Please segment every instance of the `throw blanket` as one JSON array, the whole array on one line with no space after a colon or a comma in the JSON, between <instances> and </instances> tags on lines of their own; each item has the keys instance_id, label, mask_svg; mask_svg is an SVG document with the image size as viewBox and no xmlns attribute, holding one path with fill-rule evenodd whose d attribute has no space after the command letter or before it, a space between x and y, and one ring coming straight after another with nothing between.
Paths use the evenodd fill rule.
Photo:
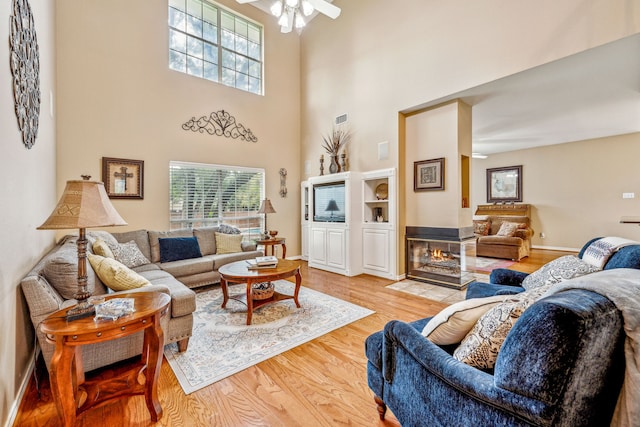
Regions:
<instances>
[{"instance_id":1,"label":"throw blanket","mask_svg":"<svg viewBox=\"0 0 640 427\"><path fill-rule=\"evenodd\" d=\"M614 303L623 316L626 338L624 346L626 371L624 380L612 421L610 426L640 426L640 364L640 270L620 268L602 271L552 285L546 296L568 289L583 289L596 292L604 296Z\"/></svg>"},{"instance_id":2,"label":"throw blanket","mask_svg":"<svg viewBox=\"0 0 640 427\"><path fill-rule=\"evenodd\" d=\"M606 237L597 240L590 244L585 251L582 258L584 261L601 269L603 269L612 254L624 246L638 244L638 242L619 237Z\"/></svg>"}]
</instances>

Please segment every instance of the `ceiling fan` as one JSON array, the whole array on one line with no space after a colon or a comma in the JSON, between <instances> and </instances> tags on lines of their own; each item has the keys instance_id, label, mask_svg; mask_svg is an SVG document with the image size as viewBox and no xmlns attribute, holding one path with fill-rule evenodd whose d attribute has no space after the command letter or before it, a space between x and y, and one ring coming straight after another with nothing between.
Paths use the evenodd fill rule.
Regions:
<instances>
[{"instance_id":1,"label":"ceiling fan","mask_svg":"<svg viewBox=\"0 0 640 427\"><path fill-rule=\"evenodd\" d=\"M292 31L293 27L300 29L306 25L305 17L310 16L315 10L335 20L341 14L341 9L325 0L275 0L270 9L271 13L278 18L278 23L281 28L281 32L288 33ZM239 4L252 3L259 0L236 0Z\"/></svg>"}]
</instances>

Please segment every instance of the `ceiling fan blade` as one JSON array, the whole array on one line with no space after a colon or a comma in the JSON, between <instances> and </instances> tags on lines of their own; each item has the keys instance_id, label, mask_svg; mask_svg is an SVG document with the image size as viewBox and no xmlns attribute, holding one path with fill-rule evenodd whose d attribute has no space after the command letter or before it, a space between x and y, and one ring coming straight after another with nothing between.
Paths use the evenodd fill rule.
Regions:
<instances>
[{"instance_id":1,"label":"ceiling fan blade","mask_svg":"<svg viewBox=\"0 0 640 427\"><path fill-rule=\"evenodd\" d=\"M307 0L316 10L333 19L335 19L341 14L341 9L334 5L324 0Z\"/></svg>"},{"instance_id":2,"label":"ceiling fan blade","mask_svg":"<svg viewBox=\"0 0 640 427\"><path fill-rule=\"evenodd\" d=\"M257 1L258 0L236 0L237 2L241 4L250 3Z\"/></svg>"}]
</instances>

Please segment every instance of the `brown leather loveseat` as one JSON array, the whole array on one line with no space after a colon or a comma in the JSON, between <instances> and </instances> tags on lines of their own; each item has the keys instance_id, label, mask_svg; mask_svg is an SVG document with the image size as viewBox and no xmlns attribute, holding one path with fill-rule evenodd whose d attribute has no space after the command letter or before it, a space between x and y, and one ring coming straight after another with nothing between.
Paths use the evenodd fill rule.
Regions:
<instances>
[{"instance_id":1,"label":"brown leather loveseat","mask_svg":"<svg viewBox=\"0 0 640 427\"><path fill-rule=\"evenodd\" d=\"M530 204L504 204L502 205L479 205L473 218L474 230L477 238L476 247L476 256L509 259L517 261L529 255L531 248L531 241L534 231L530 225Z\"/></svg>"}]
</instances>

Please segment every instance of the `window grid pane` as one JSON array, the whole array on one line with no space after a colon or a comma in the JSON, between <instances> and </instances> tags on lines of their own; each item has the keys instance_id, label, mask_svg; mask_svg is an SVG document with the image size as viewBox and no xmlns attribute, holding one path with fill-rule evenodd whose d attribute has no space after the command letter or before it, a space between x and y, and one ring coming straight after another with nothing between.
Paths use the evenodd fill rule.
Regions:
<instances>
[{"instance_id":1,"label":"window grid pane","mask_svg":"<svg viewBox=\"0 0 640 427\"><path fill-rule=\"evenodd\" d=\"M260 169L204 164L197 164L171 161L169 170L170 180L170 230L219 225L223 223L240 228L245 240L250 241L258 238L264 226L263 221L264 215L257 213L264 194L264 170Z\"/></svg>"},{"instance_id":2,"label":"window grid pane","mask_svg":"<svg viewBox=\"0 0 640 427\"><path fill-rule=\"evenodd\" d=\"M169 68L254 93L262 95L262 27L207 1L199 0L168 0L169 8Z\"/></svg>"}]
</instances>

